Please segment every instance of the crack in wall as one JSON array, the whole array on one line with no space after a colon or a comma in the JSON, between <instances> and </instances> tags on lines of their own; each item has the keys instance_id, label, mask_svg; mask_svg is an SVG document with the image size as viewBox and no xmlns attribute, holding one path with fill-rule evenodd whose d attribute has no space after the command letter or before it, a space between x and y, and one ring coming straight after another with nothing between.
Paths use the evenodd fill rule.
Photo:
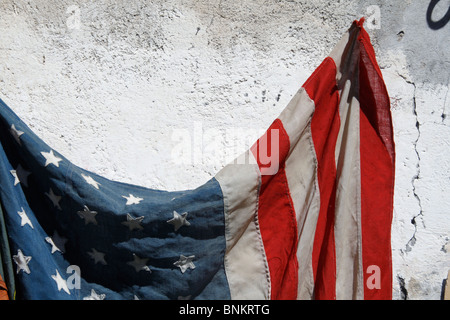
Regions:
<instances>
[{"instance_id":1,"label":"crack in wall","mask_svg":"<svg viewBox=\"0 0 450 320\"><path fill-rule=\"evenodd\" d=\"M207 32L212 25L216 16L217 15L218 15L223 18L226 18L219 12L220 8L221 10L222 0L219 0L216 10L214 10L213 14L209 23L207 27L206 26L206 30Z\"/></svg>"},{"instance_id":2,"label":"crack in wall","mask_svg":"<svg viewBox=\"0 0 450 320\"><path fill-rule=\"evenodd\" d=\"M406 288L405 279L399 275L397 275L397 280L399 284L400 290L400 299L403 300L407 300L408 298L408 292Z\"/></svg>"},{"instance_id":3,"label":"crack in wall","mask_svg":"<svg viewBox=\"0 0 450 320\"><path fill-rule=\"evenodd\" d=\"M413 113L415 117L416 121L415 125L417 129L417 137L413 144L414 144L414 150L417 157L416 170L417 168L416 174L413 176L411 181L413 194L416 199L418 203L419 209L419 213L412 218L410 223L414 225L414 231L412 236L407 242L405 247L405 251L407 252L411 251L416 242L417 224L416 220L419 216L423 217L423 210L420 196L417 192L416 187L416 182L420 179L421 167L420 169L421 160L417 145L421 136L420 125L418 118L416 98L416 85L413 81L408 80L402 76L403 79L409 84L413 85L414 89L413 96Z\"/></svg>"},{"instance_id":4,"label":"crack in wall","mask_svg":"<svg viewBox=\"0 0 450 320\"><path fill-rule=\"evenodd\" d=\"M450 77L449 75L447 82L447 90L444 100L444 104L441 115L442 122L443 124L447 116L446 112L445 108L446 110L446 103L448 95L450 89L449 85L448 87L450 81Z\"/></svg>"}]
</instances>

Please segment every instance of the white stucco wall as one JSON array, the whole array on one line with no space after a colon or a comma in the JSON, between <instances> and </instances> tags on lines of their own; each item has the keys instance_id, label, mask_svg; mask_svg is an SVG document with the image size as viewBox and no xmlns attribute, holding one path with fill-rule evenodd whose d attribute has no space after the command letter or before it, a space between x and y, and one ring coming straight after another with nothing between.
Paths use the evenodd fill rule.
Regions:
<instances>
[{"instance_id":1,"label":"white stucco wall","mask_svg":"<svg viewBox=\"0 0 450 320\"><path fill-rule=\"evenodd\" d=\"M450 265L450 119L449 68L450 23L437 30L432 30L425 19L429 1L341 0L337 1L289 0L177 0L155 1L133 0L0 0L0 96L41 138L75 164L111 179L158 189L175 190L195 188L208 180L225 164L246 149L243 141L233 139L233 133L245 132L251 143L268 127L311 73L327 55L354 19L367 15L366 28L370 35L391 97L397 156L394 216L392 231L394 299L440 299ZM440 0L430 17L437 22L450 6L450 0ZM192 140L180 161L181 140L187 136Z\"/></svg>"}]
</instances>

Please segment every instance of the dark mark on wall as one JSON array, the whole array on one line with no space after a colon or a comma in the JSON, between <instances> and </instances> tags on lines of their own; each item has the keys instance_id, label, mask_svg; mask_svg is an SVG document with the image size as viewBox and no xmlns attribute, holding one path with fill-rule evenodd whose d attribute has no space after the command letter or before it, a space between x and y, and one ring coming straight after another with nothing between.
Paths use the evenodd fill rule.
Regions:
<instances>
[{"instance_id":1,"label":"dark mark on wall","mask_svg":"<svg viewBox=\"0 0 450 320\"><path fill-rule=\"evenodd\" d=\"M432 18L432 14L435 7L440 0L431 0L426 13L426 18L428 25L431 29L436 30L440 29L446 25L450 19L450 6L448 9L445 15L440 19L436 21L435 22Z\"/></svg>"}]
</instances>

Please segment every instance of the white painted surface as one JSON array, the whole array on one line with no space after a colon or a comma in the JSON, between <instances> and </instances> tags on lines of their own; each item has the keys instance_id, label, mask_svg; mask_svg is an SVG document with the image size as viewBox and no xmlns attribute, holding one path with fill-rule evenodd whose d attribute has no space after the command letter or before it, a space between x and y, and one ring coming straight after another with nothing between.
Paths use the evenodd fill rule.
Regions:
<instances>
[{"instance_id":1,"label":"white painted surface","mask_svg":"<svg viewBox=\"0 0 450 320\"><path fill-rule=\"evenodd\" d=\"M244 142L233 139L234 133L245 133L251 143L268 127L311 73L328 54L354 19L367 15L368 29L391 97L397 156L397 167L392 241L394 270L394 299L441 299L444 280L450 267L450 190L449 63L450 23L437 30L430 29L426 22L427 1L397 1L386 4L382 1L317 1L307 0L277 1L169 0L165 1L61 0L0 1L0 97L45 141L75 164L111 179L153 188L172 190L195 188L213 176L226 164L247 149ZM450 1L440 0L431 17L436 21L446 13Z\"/></svg>"}]
</instances>

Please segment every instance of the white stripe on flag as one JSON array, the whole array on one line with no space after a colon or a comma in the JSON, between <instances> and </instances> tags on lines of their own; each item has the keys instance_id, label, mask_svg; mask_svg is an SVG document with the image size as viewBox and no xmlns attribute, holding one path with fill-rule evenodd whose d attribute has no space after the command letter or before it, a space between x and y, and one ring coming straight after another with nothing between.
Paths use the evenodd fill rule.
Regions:
<instances>
[{"instance_id":1,"label":"white stripe on flag","mask_svg":"<svg viewBox=\"0 0 450 320\"><path fill-rule=\"evenodd\" d=\"M226 247L225 260L225 269L230 288L230 292L232 300L255 299L270 299L270 277L263 244L260 233L258 222L258 202L261 179L259 168L251 152L248 151L236 159L235 163L228 164L215 176L221 187L223 193L224 203Z\"/></svg>"},{"instance_id":2,"label":"white stripe on flag","mask_svg":"<svg viewBox=\"0 0 450 320\"><path fill-rule=\"evenodd\" d=\"M359 43L356 38L359 33L358 28L352 27L344 36L329 56L335 61L337 72L337 80L340 99L339 105L340 127L336 144L335 155L337 187L336 192L334 233L335 237L336 263L336 299L363 299L362 253L361 248L361 187L360 166L359 127L360 105L358 100L359 92Z\"/></svg>"},{"instance_id":3,"label":"white stripe on flag","mask_svg":"<svg viewBox=\"0 0 450 320\"><path fill-rule=\"evenodd\" d=\"M363 289L362 263L361 248L361 196L360 173L359 134L359 101L354 97L351 98L351 103L347 103L347 96L343 95L340 100L346 105L347 110L341 113L341 126L336 147L337 153L336 165L337 171L337 181L335 211L335 224L334 228L336 257L336 299L362 299Z\"/></svg>"},{"instance_id":4,"label":"white stripe on flag","mask_svg":"<svg viewBox=\"0 0 450 320\"><path fill-rule=\"evenodd\" d=\"M312 267L312 251L317 220L320 207L320 193L318 189L318 184L316 171L317 161L314 149L311 133L310 121L315 108L314 103L307 94L304 88L301 88L292 99L285 110L278 116L290 138L290 155L287 159L285 165L286 176L288 183L296 215L298 230L298 237L299 241L297 250L298 270L298 284L297 299L310 299L313 297L314 285L314 279Z\"/></svg>"}]
</instances>

